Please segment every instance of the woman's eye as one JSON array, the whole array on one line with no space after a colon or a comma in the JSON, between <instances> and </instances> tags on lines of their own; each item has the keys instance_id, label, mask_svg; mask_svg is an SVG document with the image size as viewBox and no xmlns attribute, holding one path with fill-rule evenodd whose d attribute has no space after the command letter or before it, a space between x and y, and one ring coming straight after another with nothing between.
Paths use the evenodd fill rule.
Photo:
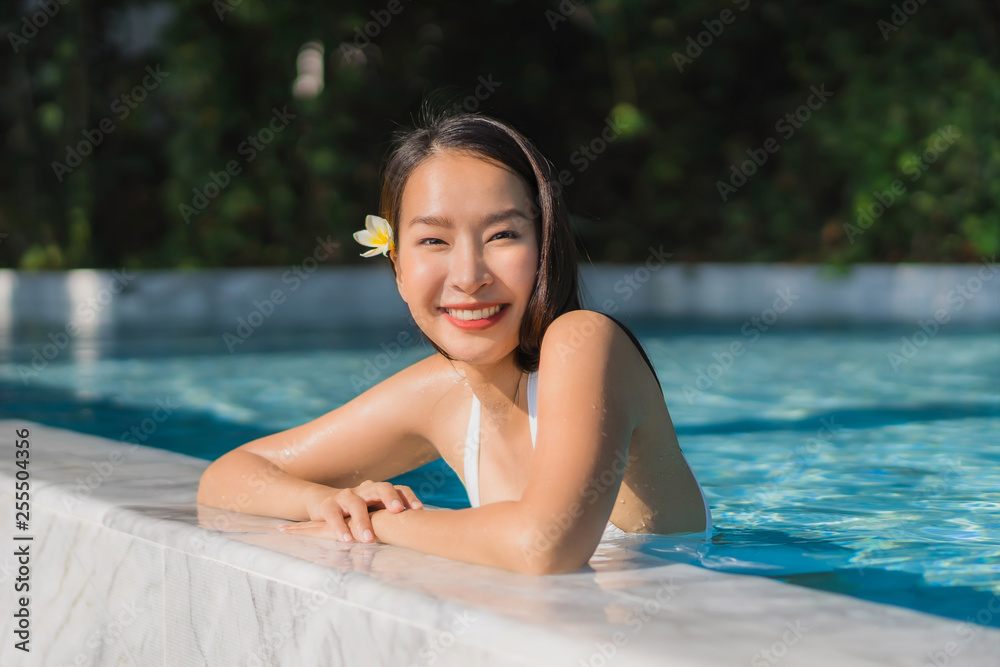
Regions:
<instances>
[{"instance_id":1,"label":"woman's eye","mask_svg":"<svg viewBox=\"0 0 1000 667\"><path fill-rule=\"evenodd\" d=\"M518 232L511 230L500 232L494 235L494 239L503 235L509 235L508 238L513 238L515 239L520 237L520 234ZM418 245L436 245L438 244L433 242L442 240L435 238L428 238L421 239L418 243Z\"/></svg>"}]
</instances>

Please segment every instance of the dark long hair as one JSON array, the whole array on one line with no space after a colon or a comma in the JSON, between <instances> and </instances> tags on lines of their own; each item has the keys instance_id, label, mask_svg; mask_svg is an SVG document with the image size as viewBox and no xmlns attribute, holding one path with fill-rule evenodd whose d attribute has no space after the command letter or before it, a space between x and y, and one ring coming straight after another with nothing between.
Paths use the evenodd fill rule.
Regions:
<instances>
[{"instance_id":1,"label":"dark long hair","mask_svg":"<svg viewBox=\"0 0 1000 667\"><path fill-rule=\"evenodd\" d=\"M539 266L535 284L520 326L519 345L515 353L516 364L523 371L530 372L538 370L541 341L547 327L562 313L582 309L576 250L556 169L526 137L504 122L479 113L453 113L447 110L435 110L425 105L418 127L397 134L383 170L380 209L380 215L391 224L394 239L399 239L399 215L404 187L413 170L429 157L451 151L484 159L518 174L528 187L533 202L531 213L540 247ZM454 360L431 339L430 344L448 359ZM390 266L395 277L396 266L390 260Z\"/></svg>"}]
</instances>

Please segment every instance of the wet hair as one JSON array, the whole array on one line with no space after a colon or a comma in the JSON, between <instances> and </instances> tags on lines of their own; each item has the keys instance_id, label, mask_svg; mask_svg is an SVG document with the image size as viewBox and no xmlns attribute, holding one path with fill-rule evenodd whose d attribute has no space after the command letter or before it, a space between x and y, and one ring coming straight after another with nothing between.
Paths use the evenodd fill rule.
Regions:
<instances>
[{"instance_id":1,"label":"wet hair","mask_svg":"<svg viewBox=\"0 0 1000 667\"><path fill-rule=\"evenodd\" d=\"M399 239L400 213L404 188L412 172L428 158L450 152L479 158L511 171L523 179L531 196L532 209L528 214L533 220L539 245L539 265L535 285L520 325L519 345L515 352L515 362L522 371L531 372L538 369L542 338L549 325L562 313L582 309L576 247L569 223L567 211L556 169L526 137L505 122L482 114L433 109L426 105L416 128L396 134L391 152L383 168L380 214L392 226L393 239ZM448 359L455 360L431 339L430 344ZM395 277L395 263L389 262Z\"/></svg>"}]
</instances>

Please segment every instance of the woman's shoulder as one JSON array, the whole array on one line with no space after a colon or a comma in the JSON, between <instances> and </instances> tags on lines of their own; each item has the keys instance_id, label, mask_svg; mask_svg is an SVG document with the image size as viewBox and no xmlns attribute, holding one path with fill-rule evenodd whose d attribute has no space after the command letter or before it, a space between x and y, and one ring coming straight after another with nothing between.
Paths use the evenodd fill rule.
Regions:
<instances>
[{"instance_id":1,"label":"woman's shoulder","mask_svg":"<svg viewBox=\"0 0 1000 667\"><path fill-rule=\"evenodd\" d=\"M434 401L438 399L437 392L446 390L454 384L453 379L455 373L445 357L438 352L436 352L398 371L395 377L397 385L410 391L415 390L421 394L427 395L429 400ZM413 394L407 394L408 400Z\"/></svg>"},{"instance_id":2,"label":"woman's shoulder","mask_svg":"<svg viewBox=\"0 0 1000 667\"><path fill-rule=\"evenodd\" d=\"M367 414L391 414L395 429L417 434L437 448L441 434L437 432L435 415L450 413L454 408L454 403L461 398L456 390L459 385L455 380L455 372L445 358L439 353L435 353L398 370L369 388L354 400L361 402L361 409Z\"/></svg>"},{"instance_id":3,"label":"woman's shoulder","mask_svg":"<svg viewBox=\"0 0 1000 667\"><path fill-rule=\"evenodd\" d=\"M446 404L450 396L457 395L461 398L458 388L462 385L461 378L450 361L439 352L434 353L414 363L397 373L398 378L397 387L405 389L405 397L400 398L410 404L411 411L422 416L422 422L432 412L441 408L450 409Z\"/></svg>"},{"instance_id":4,"label":"woman's shoulder","mask_svg":"<svg viewBox=\"0 0 1000 667\"><path fill-rule=\"evenodd\" d=\"M662 401L662 393L658 380L648 368L645 354L638 346L638 342L624 326L610 316L596 311L580 309L563 313L555 319L545 332L541 346L539 366L553 370L570 366L584 377L601 377L614 384L614 390L622 392L634 398L647 394ZM638 379L648 375L648 381Z\"/></svg>"},{"instance_id":5,"label":"woman's shoulder","mask_svg":"<svg viewBox=\"0 0 1000 667\"><path fill-rule=\"evenodd\" d=\"M428 409L439 403L442 396L454 383L451 378L454 374L441 353L435 353L400 369L376 382L356 398L366 404L377 405L392 405L395 413L401 419L409 415L426 416ZM426 421L420 417L419 422Z\"/></svg>"},{"instance_id":6,"label":"woman's shoulder","mask_svg":"<svg viewBox=\"0 0 1000 667\"><path fill-rule=\"evenodd\" d=\"M624 344L631 345L630 337L616 320L601 312L583 309L578 309L559 314L546 329L542 341L542 348L556 349L562 353L558 355L563 357L571 350L577 350L587 347L590 352L611 352L611 348L625 349Z\"/></svg>"}]
</instances>

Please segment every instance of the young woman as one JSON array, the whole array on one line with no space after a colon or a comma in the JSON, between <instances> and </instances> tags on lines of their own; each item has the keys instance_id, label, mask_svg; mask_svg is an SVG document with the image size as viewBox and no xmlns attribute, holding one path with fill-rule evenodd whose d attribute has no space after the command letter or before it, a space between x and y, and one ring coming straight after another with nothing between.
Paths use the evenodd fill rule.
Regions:
<instances>
[{"instance_id":1,"label":"young woman","mask_svg":"<svg viewBox=\"0 0 1000 667\"><path fill-rule=\"evenodd\" d=\"M201 478L198 503L298 521L278 528L292 534L393 544L457 560L531 574L560 573L583 568L603 538L628 533L712 533L711 515L701 488L681 452L654 368L632 333L613 317L580 308L575 248L555 171L529 140L501 121L478 114L428 115L420 127L398 137L384 173L380 217L370 216L355 238L387 256L400 293L419 328L438 352L391 376L344 405L304 425L247 443L212 462ZM472 508L426 512L409 487L382 482L442 457L466 484Z\"/></svg>"}]
</instances>

